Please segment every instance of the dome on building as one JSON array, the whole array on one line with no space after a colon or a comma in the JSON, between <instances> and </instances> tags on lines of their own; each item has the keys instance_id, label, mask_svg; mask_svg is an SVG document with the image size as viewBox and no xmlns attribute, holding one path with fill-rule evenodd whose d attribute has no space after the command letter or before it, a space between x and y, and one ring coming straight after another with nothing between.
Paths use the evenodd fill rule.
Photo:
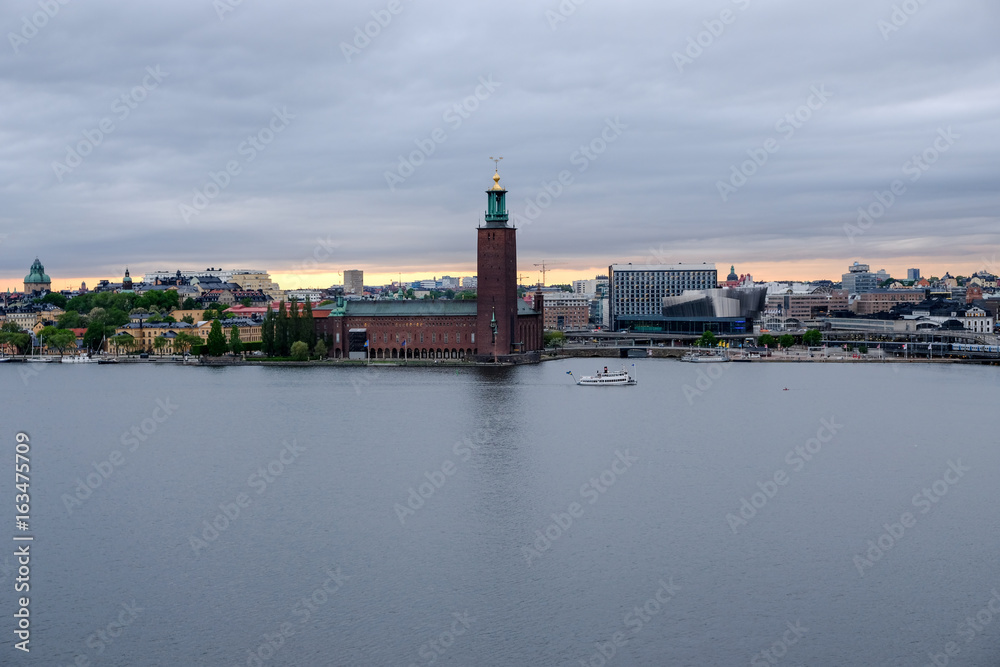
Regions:
<instances>
[{"instance_id":1,"label":"dome on building","mask_svg":"<svg viewBox=\"0 0 1000 667\"><path fill-rule=\"evenodd\" d=\"M49 276L44 273L44 268L37 257L36 258L30 268L29 274L25 277L24 282L27 284L50 284L51 280Z\"/></svg>"},{"instance_id":2,"label":"dome on building","mask_svg":"<svg viewBox=\"0 0 1000 667\"><path fill-rule=\"evenodd\" d=\"M739 276L736 274L735 270L734 265L731 265L731 269L730 272L727 277L727 281L734 281L739 280Z\"/></svg>"}]
</instances>

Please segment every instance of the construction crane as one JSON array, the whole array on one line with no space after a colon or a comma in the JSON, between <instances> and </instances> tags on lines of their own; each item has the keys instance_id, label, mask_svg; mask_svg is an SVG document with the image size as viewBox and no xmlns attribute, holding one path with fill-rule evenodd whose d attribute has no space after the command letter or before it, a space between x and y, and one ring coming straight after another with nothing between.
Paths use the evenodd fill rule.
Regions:
<instances>
[{"instance_id":1,"label":"construction crane","mask_svg":"<svg viewBox=\"0 0 1000 667\"><path fill-rule=\"evenodd\" d=\"M542 262L533 264L533 265L537 267L541 267L542 279L541 285L544 286L546 281L545 279L548 266L554 266L561 265L561 262L548 262L543 259Z\"/></svg>"}]
</instances>

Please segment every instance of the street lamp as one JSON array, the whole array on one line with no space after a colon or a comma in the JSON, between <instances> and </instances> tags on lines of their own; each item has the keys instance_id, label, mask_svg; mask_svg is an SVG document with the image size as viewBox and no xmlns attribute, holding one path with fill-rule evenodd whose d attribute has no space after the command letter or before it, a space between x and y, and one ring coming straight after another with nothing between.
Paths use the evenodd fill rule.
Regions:
<instances>
[{"instance_id":1,"label":"street lamp","mask_svg":"<svg viewBox=\"0 0 1000 667\"><path fill-rule=\"evenodd\" d=\"M492 334L492 345L494 352L494 363L497 363L497 356L496 343L497 333L498 329L495 317L495 307L492 311L491 320L490 326Z\"/></svg>"}]
</instances>

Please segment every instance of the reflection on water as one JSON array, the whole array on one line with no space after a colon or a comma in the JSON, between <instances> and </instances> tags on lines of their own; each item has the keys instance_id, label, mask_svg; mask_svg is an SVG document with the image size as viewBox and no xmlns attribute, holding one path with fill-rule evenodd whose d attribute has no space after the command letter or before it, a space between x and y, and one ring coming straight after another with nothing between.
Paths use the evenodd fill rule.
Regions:
<instances>
[{"instance_id":1,"label":"reflection on water","mask_svg":"<svg viewBox=\"0 0 1000 667\"><path fill-rule=\"evenodd\" d=\"M565 372L587 373L604 361L582 359L516 368L310 368L56 367L35 376L26 392L15 369L0 368L8 429L32 433L37 564L31 580L38 647L27 659L2 646L9 664L69 664L82 657L103 664L246 664L275 650L264 664L596 664L613 649L616 664L745 664L783 640L789 626L809 628L787 644L786 664L922 664L956 637L956 626L988 603L998 545L994 472L1000 463L992 426L997 370L977 367L730 364L691 402L683 390L697 382L698 365L636 359L639 386L578 388ZM179 407L72 512L62 498L122 446L122 435L151 415L160 399ZM861 577L853 560L908 510L918 519ZM971 469L924 515L911 502L957 458ZM962 648L963 664L988 664L1000 646L1000 629L986 628ZM87 640L133 602L144 611L99 652ZM823 419L843 426L800 466L787 457L815 437ZM193 550L190 539L228 510L227 524L204 549ZM734 533L726 516L740 516L742 499L755 513ZM284 442L295 440L302 452L278 467ZM10 498L12 476L2 476L0 494Z\"/></svg>"}]
</instances>

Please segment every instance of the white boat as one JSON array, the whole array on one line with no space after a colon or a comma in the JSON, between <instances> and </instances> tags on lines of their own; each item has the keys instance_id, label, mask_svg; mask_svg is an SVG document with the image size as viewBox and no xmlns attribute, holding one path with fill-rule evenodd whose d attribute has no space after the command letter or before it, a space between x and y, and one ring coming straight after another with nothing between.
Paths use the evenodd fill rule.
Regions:
<instances>
[{"instance_id":1,"label":"white boat","mask_svg":"<svg viewBox=\"0 0 1000 667\"><path fill-rule=\"evenodd\" d=\"M728 362L731 360L726 356L715 353L698 353L690 352L681 357L680 361L700 363L711 363Z\"/></svg>"},{"instance_id":2,"label":"white boat","mask_svg":"<svg viewBox=\"0 0 1000 667\"><path fill-rule=\"evenodd\" d=\"M95 358L89 357L83 355L71 356L61 358L61 363L96 363L99 361Z\"/></svg>"},{"instance_id":3,"label":"white boat","mask_svg":"<svg viewBox=\"0 0 1000 667\"><path fill-rule=\"evenodd\" d=\"M10 357L0 357L0 362L6 362L10 361Z\"/></svg>"},{"instance_id":4,"label":"white boat","mask_svg":"<svg viewBox=\"0 0 1000 667\"><path fill-rule=\"evenodd\" d=\"M53 361L53 360L47 357L34 356L30 356L25 359L26 362L33 363L49 363Z\"/></svg>"},{"instance_id":5,"label":"white boat","mask_svg":"<svg viewBox=\"0 0 1000 667\"><path fill-rule=\"evenodd\" d=\"M584 376L576 380L576 385L591 386L609 386L636 385L636 380L624 367L618 371L610 371L605 366L603 372L599 372L593 376ZM567 373L572 375L571 370Z\"/></svg>"}]
</instances>

